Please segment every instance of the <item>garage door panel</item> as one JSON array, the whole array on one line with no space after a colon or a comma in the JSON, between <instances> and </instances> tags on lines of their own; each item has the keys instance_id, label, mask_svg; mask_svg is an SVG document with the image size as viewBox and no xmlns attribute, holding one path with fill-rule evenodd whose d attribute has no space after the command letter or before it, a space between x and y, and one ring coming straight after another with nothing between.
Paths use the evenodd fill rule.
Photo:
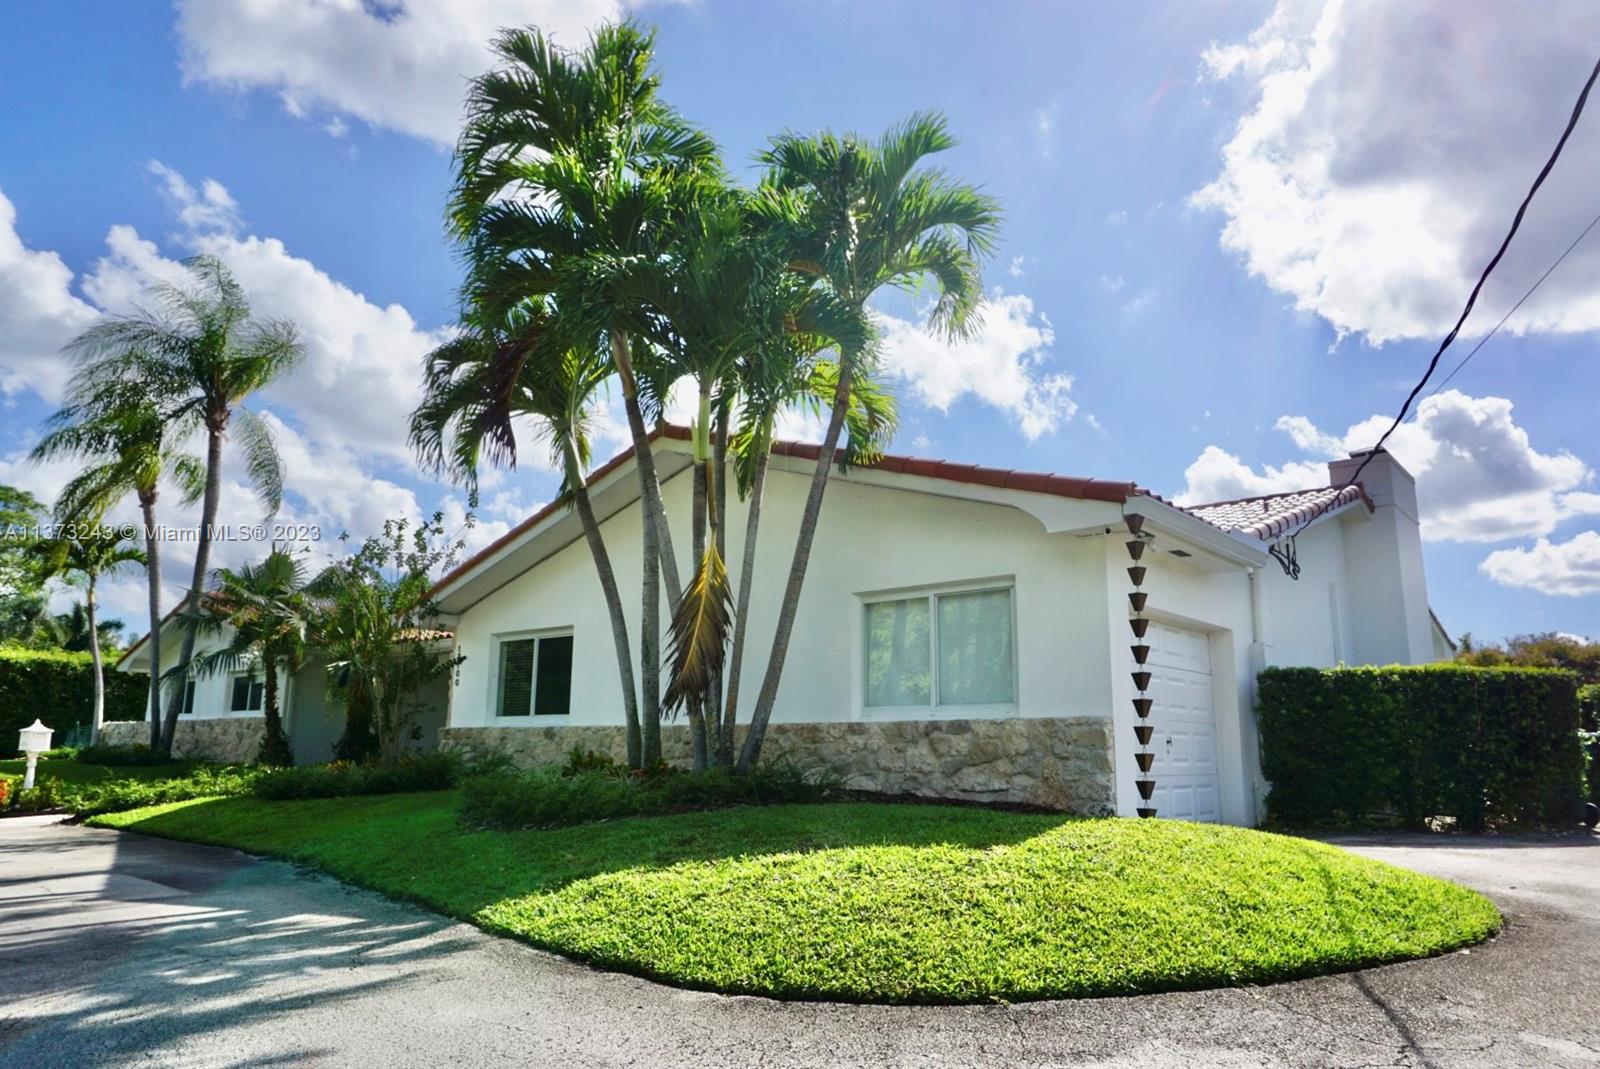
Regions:
<instances>
[{"instance_id":1,"label":"garage door panel","mask_svg":"<svg viewBox=\"0 0 1600 1069\"><path fill-rule=\"evenodd\" d=\"M1151 743L1156 756L1151 773L1157 784L1151 799L1161 816L1176 819L1218 822L1220 814L1215 713L1208 637L1201 632L1155 623L1149 631L1152 652L1147 665L1152 674L1150 693L1155 700L1152 716L1156 731Z\"/></svg>"}]
</instances>

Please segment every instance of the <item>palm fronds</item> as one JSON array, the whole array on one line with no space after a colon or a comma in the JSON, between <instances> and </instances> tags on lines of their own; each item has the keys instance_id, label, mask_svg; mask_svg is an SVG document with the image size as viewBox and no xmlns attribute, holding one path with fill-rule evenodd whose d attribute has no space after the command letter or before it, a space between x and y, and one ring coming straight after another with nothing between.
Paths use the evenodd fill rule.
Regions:
<instances>
[{"instance_id":1,"label":"palm fronds","mask_svg":"<svg viewBox=\"0 0 1600 1069\"><path fill-rule=\"evenodd\" d=\"M723 666L732 620L732 594L726 567L711 538L693 580L686 590L671 623L669 635L671 666L670 683L662 699L663 711L670 715L685 706L709 697Z\"/></svg>"}]
</instances>

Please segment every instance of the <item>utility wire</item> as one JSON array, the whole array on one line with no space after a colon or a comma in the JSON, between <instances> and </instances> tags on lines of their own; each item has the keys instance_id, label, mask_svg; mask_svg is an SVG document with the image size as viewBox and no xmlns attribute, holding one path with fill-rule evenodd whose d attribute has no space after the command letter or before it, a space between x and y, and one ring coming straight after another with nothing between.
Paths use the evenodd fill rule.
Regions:
<instances>
[{"instance_id":1,"label":"utility wire","mask_svg":"<svg viewBox=\"0 0 1600 1069\"><path fill-rule=\"evenodd\" d=\"M1429 392L1430 397L1440 392L1531 296L1600 221L1600 215L1597 215L1516 303L1498 322L1451 371L1447 376Z\"/></svg>"},{"instance_id":2,"label":"utility wire","mask_svg":"<svg viewBox=\"0 0 1600 1069\"><path fill-rule=\"evenodd\" d=\"M1270 550L1291 578L1298 579L1300 570L1294 544L1298 534L1327 510L1342 491L1355 484L1366 466L1409 415L1413 403L1427 385L1445 352L1454 341L1471 313L1486 282L1499 263L1520 227L1529 206L1559 158L1584 109L1589 94L1600 74L1600 59L1596 64L1578 97L1560 139L1519 206L1508 232L1473 288L1461 314L1432 357L1422 377L1406 398L1397 416L1347 480L1332 497L1320 505L1289 534Z\"/></svg>"}]
</instances>

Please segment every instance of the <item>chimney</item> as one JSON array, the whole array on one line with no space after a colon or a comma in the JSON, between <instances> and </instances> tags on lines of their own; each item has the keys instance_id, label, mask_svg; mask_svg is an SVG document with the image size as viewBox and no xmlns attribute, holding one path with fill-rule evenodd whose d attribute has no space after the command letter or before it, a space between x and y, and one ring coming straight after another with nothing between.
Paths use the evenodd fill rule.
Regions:
<instances>
[{"instance_id":1,"label":"chimney","mask_svg":"<svg viewBox=\"0 0 1600 1069\"><path fill-rule=\"evenodd\" d=\"M1374 506L1370 516L1342 524L1352 637L1351 664L1427 663L1433 659L1432 631L1423 565L1415 479L1387 450L1357 452L1329 464L1330 484L1341 488L1354 476Z\"/></svg>"},{"instance_id":2,"label":"chimney","mask_svg":"<svg viewBox=\"0 0 1600 1069\"><path fill-rule=\"evenodd\" d=\"M1357 480L1366 492L1375 508L1394 506L1417 524L1418 516L1415 479L1387 450L1351 452L1348 459L1329 462L1330 486L1343 487L1361 469Z\"/></svg>"}]
</instances>

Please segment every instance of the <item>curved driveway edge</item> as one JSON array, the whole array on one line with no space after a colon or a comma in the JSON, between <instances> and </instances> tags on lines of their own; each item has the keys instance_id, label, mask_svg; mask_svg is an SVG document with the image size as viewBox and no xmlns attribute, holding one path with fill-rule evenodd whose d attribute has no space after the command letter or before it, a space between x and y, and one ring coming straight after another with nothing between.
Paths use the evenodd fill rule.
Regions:
<instances>
[{"instance_id":1,"label":"curved driveway edge","mask_svg":"<svg viewBox=\"0 0 1600 1069\"><path fill-rule=\"evenodd\" d=\"M687 992L587 968L322 876L230 851L51 822L51 817L0 820L0 1067L61 1065L262 1066L974 1066L1077 1065L1117 1067L1600 1066L1600 839L1336 839L1359 853L1461 881L1488 893L1507 916L1506 932L1487 945L1436 959L1269 987L1071 1002L975 1007L887 1007L789 1003Z\"/></svg>"}]
</instances>

